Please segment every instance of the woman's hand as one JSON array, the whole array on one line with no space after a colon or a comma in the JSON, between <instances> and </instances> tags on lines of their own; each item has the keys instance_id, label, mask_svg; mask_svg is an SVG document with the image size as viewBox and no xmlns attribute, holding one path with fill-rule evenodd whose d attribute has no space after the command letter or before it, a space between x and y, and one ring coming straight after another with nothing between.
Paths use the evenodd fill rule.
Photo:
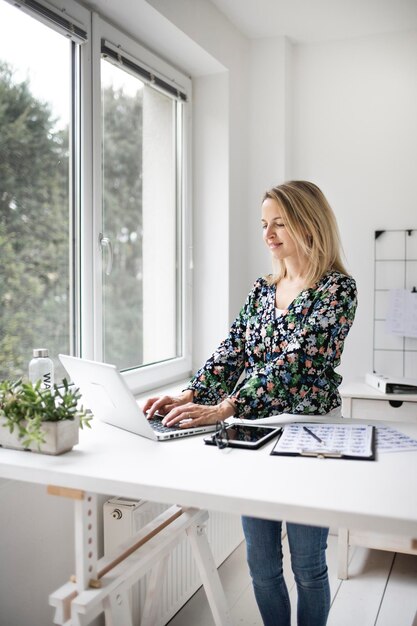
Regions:
<instances>
[{"instance_id":1,"label":"woman's hand","mask_svg":"<svg viewBox=\"0 0 417 626\"><path fill-rule=\"evenodd\" d=\"M193 398L193 390L186 390L177 396L170 396L166 395L161 397L154 397L147 400L143 408L144 412L147 412L147 418L152 419L156 413L164 415L168 414L174 408L184 404L192 402Z\"/></svg>"},{"instance_id":2,"label":"woman's hand","mask_svg":"<svg viewBox=\"0 0 417 626\"><path fill-rule=\"evenodd\" d=\"M165 416L161 423L167 426L178 426L182 428L190 428L205 425L215 424L219 421L222 421L234 414L233 405L229 402L222 402L216 405L204 405L196 404L192 402L179 405L170 410Z\"/></svg>"}]
</instances>

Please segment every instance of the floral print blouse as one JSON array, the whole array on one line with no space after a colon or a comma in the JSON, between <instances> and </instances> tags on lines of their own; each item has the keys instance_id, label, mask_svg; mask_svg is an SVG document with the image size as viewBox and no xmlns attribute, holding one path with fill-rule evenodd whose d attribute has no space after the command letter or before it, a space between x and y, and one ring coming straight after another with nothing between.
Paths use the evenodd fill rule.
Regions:
<instances>
[{"instance_id":1,"label":"floral print blouse","mask_svg":"<svg viewBox=\"0 0 417 626\"><path fill-rule=\"evenodd\" d=\"M244 305L232 326L228 336L191 380L187 388L194 391L194 402L201 404L216 404L229 396L236 405L235 416L247 419L255 419L285 412L296 414L324 414L339 406L341 402L338 390L342 377L334 371L339 364L345 339L353 322L357 304L356 285L354 279L335 271L329 271L312 287L301 292L280 316L275 317L275 303L276 287L263 278L257 280Z\"/></svg>"}]
</instances>

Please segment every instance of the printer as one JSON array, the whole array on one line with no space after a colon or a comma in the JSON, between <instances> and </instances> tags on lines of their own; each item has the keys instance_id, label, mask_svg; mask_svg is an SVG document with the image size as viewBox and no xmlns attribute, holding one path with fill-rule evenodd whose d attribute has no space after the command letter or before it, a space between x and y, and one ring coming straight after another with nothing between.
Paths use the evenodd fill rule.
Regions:
<instances>
[{"instance_id":1,"label":"printer","mask_svg":"<svg viewBox=\"0 0 417 626\"><path fill-rule=\"evenodd\" d=\"M372 387L384 393L393 394L417 394L417 380L408 378L396 378L383 375L374 372L372 373L367 373L365 377L365 382Z\"/></svg>"}]
</instances>

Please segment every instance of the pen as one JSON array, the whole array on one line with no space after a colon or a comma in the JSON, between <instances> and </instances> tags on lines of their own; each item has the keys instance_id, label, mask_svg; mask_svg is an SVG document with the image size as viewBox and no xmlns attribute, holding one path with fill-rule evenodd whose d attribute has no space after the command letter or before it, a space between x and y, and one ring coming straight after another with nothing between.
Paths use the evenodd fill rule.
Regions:
<instances>
[{"instance_id":1,"label":"pen","mask_svg":"<svg viewBox=\"0 0 417 626\"><path fill-rule=\"evenodd\" d=\"M321 439L308 428L305 426L303 426L303 430L305 431L318 441L318 442L323 443L323 440Z\"/></svg>"}]
</instances>

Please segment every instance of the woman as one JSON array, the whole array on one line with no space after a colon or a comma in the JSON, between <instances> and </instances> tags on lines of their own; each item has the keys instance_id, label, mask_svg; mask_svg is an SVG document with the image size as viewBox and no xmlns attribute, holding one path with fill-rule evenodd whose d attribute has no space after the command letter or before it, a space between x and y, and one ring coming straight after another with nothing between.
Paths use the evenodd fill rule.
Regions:
<instances>
[{"instance_id":1,"label":"woman","mask_svg":"<svg viewBox=\"0 0 417 626\"><path fill-rule=\"evenodd\" d=\"M324 195L316 185L305 181L290 181L267 191L262 204L262 226L264 240L272 254L274 274L257 280L228 336L193 378L182 395L148 399L145 408L151 417L156 411L163 412L165 425L196 426L200 424L212 424L231 416L253 419L284 413L324 415L339 411L341 402L338 387L342 379L334 370L339 365L345 339L353 321L357 304L355 281L347 274L340 257L340 243L335 217ZM247 557L257 601L265 626L290 626L290 602L282 571L281 522L244 517L243 525L247 546ZM298 595L298 626L325 626L328 616L330 597L325 554L328 529L297 524L287 523L287 532Z\"/></svg>"}]
</instances>

